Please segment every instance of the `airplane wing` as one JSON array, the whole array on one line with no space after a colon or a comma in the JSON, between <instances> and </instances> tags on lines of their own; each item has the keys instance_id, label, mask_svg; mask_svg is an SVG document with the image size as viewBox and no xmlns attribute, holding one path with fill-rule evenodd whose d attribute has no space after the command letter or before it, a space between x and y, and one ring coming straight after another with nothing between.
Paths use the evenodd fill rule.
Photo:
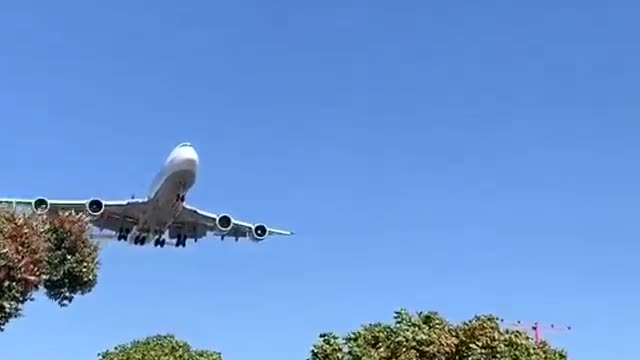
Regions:
<instances>
[{"instance_id":1,"label":"airplane wing","mask_svg":"<svg viewBox=\"0 0 640 360\"><path fill-rule=\"evenodd\" d=\"M224 237L243 238L248 238L254 241L261 241L270 236L278 235L283 236L293 235L294 232L270 228L263 224L253 224L231 218L229 215L223 214L218 215L203 211L189 205L185 204L183 210L174 223L169 229L169 239L175 239L179 233L186 234L191 238L199 238L204 237L209 233Z\"/></svg>"},{"instance_id":2,"label":"airplane wing","mask_svg":"<svg viewBox=\"0 0 640 360\"><path fill-rule=\"evenodd\" d=\"M121 226L132 227L137 224L137 214L141 211L146 204L147 200L143 199L136 199L104 201L96 199L80 200L51 200L41 197L32 199L9 199L11 198L0 199L0 207L7 209L30 209L38 213L56 214L60 211L66 211L87 212L90 214L100 214L91 218L91 224L101 230L105 229L116 232L120 229Z\"/></svg>"},{"instance_id":3,"label":"airplane wing","mask_svg":"<svg viewBox=\"0 0 640 360\"><path fill-rule=\"evenodd\" d=\"M0 207L18 209L30 209L40 214L54 215L61 211L67 211L86 212L93 215L90 219L91 224L100 230L119 231L121 227L132 228L137 224L138 215L144 211L147 204L147 199L136 199L103 201L98 199L78 200L51 200L41 197L33 199L0 199ZM248 238L254 241L261 241L270 236L277 235L286 236L295 234L293 232L269 228L263 224L253 224L233 219L229 215L223 214L218 215L206 212L185 204L178 217L168 229L168 239L177 239L179 235L185 235L189 238L194 239L202 238L211 233L222 237L229 236L235 238Z\"/></svg>"}]
</instances>

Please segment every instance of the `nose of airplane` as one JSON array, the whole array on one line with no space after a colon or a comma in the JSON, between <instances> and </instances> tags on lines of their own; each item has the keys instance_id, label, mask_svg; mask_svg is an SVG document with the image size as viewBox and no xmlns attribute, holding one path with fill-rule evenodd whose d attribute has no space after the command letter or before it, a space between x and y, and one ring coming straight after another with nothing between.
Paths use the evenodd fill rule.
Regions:
<instances>
[{"instance_id":1,"label":"nose of airplane","mask_svg":"<svg viewBox=\"0 0 640 360\"><path fill-rule=\"evenodd\" d=\"M185 163L185 165L194 170L198 169L199 162L199 158L197 153L194 147L193 146L189 146L187 147L183 147L181 150L180 158L181 156L181 161Z\"/></svg>"},{"instance_id":2,"label":"nose of airplane","mask_svg":"<svg viewBox=\"0 0 640 360\"><path fill-rule=\"evenodd\" d=\"M196 171L198 167L199 163L199 157L195 149L190 143L184 143L177 146L172 153L170 157L169 162L180 168L180 169Z\"/></svg>"}]
</instances>

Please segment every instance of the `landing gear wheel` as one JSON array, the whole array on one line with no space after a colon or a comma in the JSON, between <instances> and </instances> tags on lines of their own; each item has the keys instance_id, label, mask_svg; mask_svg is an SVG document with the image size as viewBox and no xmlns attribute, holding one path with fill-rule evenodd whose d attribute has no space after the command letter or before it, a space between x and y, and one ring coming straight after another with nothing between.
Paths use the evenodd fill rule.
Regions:
<instances>
[{"instance_id":1,"label":"landing gear wheel","mask_svg":"<svg viewBox=\"0 0 640 360\"><path fill-rule=\"evenodd\" d=\"M157 247L164 247L165 243L165 239L160 237L157 237L154 241L154 246Z\"/></svg>"},{"instance_id":2,"label":"landing gear wheel","mask_svg":"<svg viewBox=\"0 0 640 360\"><path fill-rule=\"evenodd\" d=\"M117 241L125 241L129 238L130 230L130 229L121 227L118 232L117 235Z\"/></svg>"},{"instance_id":3,"label":"landing gear wheel","mask_svg":"<svg viewBox=\"0 0 640 360\"><path fill-rule=\"evenodd\" d=\"M175 247L186 247L187 236L185 235L179 234L177 237L175 245Z\"/></svg>"}]
</instances>

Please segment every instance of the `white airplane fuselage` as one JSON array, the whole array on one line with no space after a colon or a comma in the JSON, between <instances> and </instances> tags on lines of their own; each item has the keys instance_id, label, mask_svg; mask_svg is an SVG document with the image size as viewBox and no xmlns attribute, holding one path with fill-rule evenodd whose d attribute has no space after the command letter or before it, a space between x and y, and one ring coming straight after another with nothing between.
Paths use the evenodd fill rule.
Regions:
<instances>
[{"instance_id":1,"label":"white airplane fuselage","mask_svg":"<svg viewBox=\"0 0 640 360\"><path fill-rule=\"evenodd\" d=\"M157 175L152 184L148 198L148 204L143 212L139 215L138 226L134 227L128 237L130 241L138 235L145 236L162 236L182 211L186 195L195 183L199 162L198 154L190 143L184 143L179 145L170 153L163 167Z\"/></svg>"}]
</instances>

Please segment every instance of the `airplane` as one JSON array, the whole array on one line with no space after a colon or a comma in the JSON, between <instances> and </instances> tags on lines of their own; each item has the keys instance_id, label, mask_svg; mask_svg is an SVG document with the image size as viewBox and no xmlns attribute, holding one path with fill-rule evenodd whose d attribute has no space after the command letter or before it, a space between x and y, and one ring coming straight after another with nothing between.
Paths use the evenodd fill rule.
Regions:
<instances>
[{"instance_id":1,"label":"airplane","mask_svg":"<svg viewBox=\"0 0 640 360\"><path fill-rule=\"evenodd\" d=\"M90 216L90 223L102 231L106 229L113 232L113 236L119 241L124 241L134 245L151 245L164 248L167 243L174 243L175 247L186 247L188 238L196 241L210 233L221 238L232 237L237 241L241 238L247 238L255 242L261 242L271 235L290 236L293 232L270 228L266 225L261 223L252 224L234 219L228 214L215 214L203 211L185 203L186 195L195 184L199 163L199 157L192 143L185 142L176 146L168 156L163 166L152 182L148 198L134 198L126 200L112 200L104 201L96 197L83 200L50 200L45 197L39 197L32 199L20 199L6 198L0 199L0 206L30 207L36 214L54 216L61 211L87 212ZM168 235L168 242L164 235Z\"/></svg>"}]
</instances>

